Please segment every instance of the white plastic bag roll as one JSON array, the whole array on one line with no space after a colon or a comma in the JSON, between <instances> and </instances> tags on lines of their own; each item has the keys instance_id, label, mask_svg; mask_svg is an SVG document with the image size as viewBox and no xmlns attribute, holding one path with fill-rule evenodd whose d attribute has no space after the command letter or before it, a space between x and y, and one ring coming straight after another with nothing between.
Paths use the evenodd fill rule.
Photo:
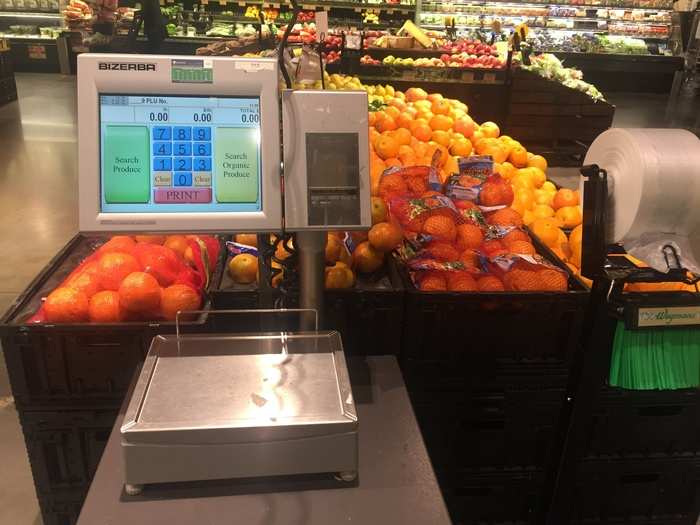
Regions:
<instances>
[{"instance_id":1,"label":"white plastic bag roll","mask_svg":"<svg viewBox=\"0 0 700 525\"><path fill-rule=\"evenodd\" d=\"M631 129L613 128L599 135L588 150L583 164L596 164L608 172L608 213L607 242L621 242L628 251L663 272L667 268L660 250L664 244L675 243L682 253L682 261L687 268L697 271L700 254L700 139L688 131L676 129Z\"/></svg>"}]
</instances>

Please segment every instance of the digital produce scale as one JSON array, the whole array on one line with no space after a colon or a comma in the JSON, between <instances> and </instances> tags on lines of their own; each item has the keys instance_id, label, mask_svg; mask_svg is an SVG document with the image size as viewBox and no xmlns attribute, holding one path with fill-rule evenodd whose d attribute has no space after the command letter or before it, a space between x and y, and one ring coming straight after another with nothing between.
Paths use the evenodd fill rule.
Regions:
<instances>
[{"instance_id":1,"label":"digital produce scale","mask_svg":"<svg viewBox=\"0 0 700 525\"><path fill-rule=\"evenodd\" d=\"M326 230L367 229L371 224L368 164L367 93L279 90L279 67L275 59L98 54L85 54L78 56L79 174L80 227L82 231L217 232L296 232L300 257L302 310L320 312L322 304ZM334 472L343 481L353 481L358 469L358 420L339 333L316 332L233 335L220 334L159 336L154 339L132 394L121 431L126 493L138 494L144 485L156 483Z\"/></svg>"}]
</instances>

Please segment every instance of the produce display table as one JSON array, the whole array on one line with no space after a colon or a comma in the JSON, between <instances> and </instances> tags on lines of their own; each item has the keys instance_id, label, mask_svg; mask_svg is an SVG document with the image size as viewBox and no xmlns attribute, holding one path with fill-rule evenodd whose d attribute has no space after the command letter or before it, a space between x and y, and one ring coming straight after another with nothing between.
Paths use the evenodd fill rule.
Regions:
<instances>
[{"instance_id":1,"label":"produce display table","mask_svg":"<svg viewBox=\"0 0 700 525\"><path fill-rule=\"evenodd\" d=\"M684 68L683 56L644 55L604 54L568 52L556 52L552 52L568 67L573 67L579 69L583 72L585 81L593 84L604 93L611 91L670 93L674 74Z\"/></svg>"},{"instance_id":2,"label":"produce display table","mask_svg":"<svg viewBox=\"0 0 700 525\"><path fill-rule=\"evenodd\" d=\"M79 525L153 524L186 525L205 523L212 525L237 523L279 525L287 524L324 525L335 523L357 523L365 525L450 524L449 518L414 415L396 359L390 355L362 358L349 358L348 363L360 423L359 444L360 467L357 486L338 488L337 481L315 478L297 482L275 480L203 482L148 487L141 496L129 497L123 491L123 471L119 431L126 406L122 408L114 426L78 521Z\"/></svg>"},{"instance_id":3,"label":"produce display table","mask_svg":"<svg viewBox=\"0 0 700 525\"><path fill-rule=\"evenodd\" d=\"M15 71L24 72L60 73L60 69L58 39L43 38L38 36L36 38L28 37L10 37L10 50Z\"/></svg>"}]
</instances>

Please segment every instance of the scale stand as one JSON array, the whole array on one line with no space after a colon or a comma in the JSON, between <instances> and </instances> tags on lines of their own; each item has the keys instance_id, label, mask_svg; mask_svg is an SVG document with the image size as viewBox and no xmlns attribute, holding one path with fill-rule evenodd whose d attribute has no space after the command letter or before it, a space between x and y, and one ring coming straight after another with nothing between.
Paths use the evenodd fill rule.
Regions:
<instances>
[{"instance_id":1,"label":"scale stand","mask_svg":"<svg viewBox=\"0 0 700 525\"><path fill-rule=\"evenodd\" d=\"M179 312L176 321L176 335L154 338L132 393L121 429L122 448L125 464L125 492L133 496L141 493L145 485L157 483L329 473L339 481L350 484L358 477L358 419L340 335L336 332L319 332L316 312L305 309L234 310ZM251 334L180 334L180 315L254 314L279 314L298 313L314 319L316 331L304 333L275 332Z\"/></svg>"},{"instance_id":2,"label":"scale stand","mask_svg":"<svg viewBox=\"0 0 700 525\"><path fill-rule=\"evenodd\" d=\"M610 366L612 345L618 319L624 319L628 329L639 328L640 308L696 308L700 312L700 298L695 294L676 292L635 293L633 298L623 295L624 283L641 282L681 282L693 284L699 281L697 277L690 278L688 271L680 267L676 252L668 253L669 273L664 273L648 268L638 268L623 257L624 251L620 245L608 245L605 240L608 194L607 173L596 165L583 166L580 171L584 178L582 274L594 281L583 324L581 341L572 359L571 370L553 453L544 487L543 508L538 511L539 517L546 516L546 525L563 525L570 521L578 465L585 452L586 439L593 420L593 411L598 400L601 388L607 382ZM662 321L657 326L666 326Z\"/></svg>"}]
</instances>

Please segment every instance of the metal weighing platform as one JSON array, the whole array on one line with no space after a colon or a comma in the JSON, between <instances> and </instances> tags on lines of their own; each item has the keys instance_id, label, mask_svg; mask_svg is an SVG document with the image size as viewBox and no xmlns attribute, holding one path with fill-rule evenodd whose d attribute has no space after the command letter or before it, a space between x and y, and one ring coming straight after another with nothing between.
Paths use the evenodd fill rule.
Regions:
<instances>
[{"instance_id":1,"label":"metal weighing platform","mask_svg":"<svg viewBox=\"0 0 700 525\"><path fill-rule=\"evenodd\" d=\"M359 476L354 483L339 482L331 476L313 475L296 477L291 481L283 477L162 484L147 487L141 495L129 496L123 491L124 467L122 460L120 429L126 408L125 404L116 422L83 506L78 525L262 525L331 525L344 523L368 525L447 525L451 523L423 442L396 359L392 356L350 357L347 362L358 416L361 422L359 433Z\"/></svg>"},{"instance_id":2,"label":"metal weighing platform","mask_svg":"<svg viewBox=\"0 0 700 525\"><path fill-rule=\"evenodd\" d=\"M154 338L132 394L121 429L122 447L125 464L125 485L128 493L136 494L147 484L157 483L323 473L333 473L344 481L352 481L357 475L357 416L341 341L338 332L278 333L245 335L217 334L162 336Z\"/></svg>"}]
</instances>

